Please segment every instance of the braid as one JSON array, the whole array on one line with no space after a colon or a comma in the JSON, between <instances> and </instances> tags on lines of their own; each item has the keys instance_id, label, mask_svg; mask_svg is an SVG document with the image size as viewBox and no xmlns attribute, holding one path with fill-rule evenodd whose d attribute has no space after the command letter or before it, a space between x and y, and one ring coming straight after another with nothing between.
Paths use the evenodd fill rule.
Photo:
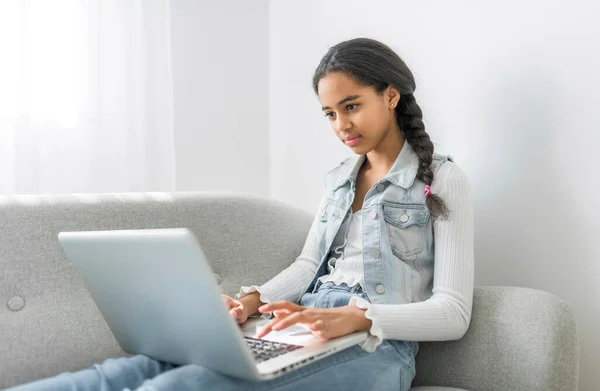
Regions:
<instances>
[{"instance_id":1,"label":"braid","mask_svg":"<svg viewBox=\"0 0 600 391\"><path fill-rule=\"evenodd\" d=\"M396 110L396 119L400 128L403 132L406 140L412 147L419 159L419 166L416 177L427 185L431 185L434 174L431 168L433 158L434 146L424 127L422 110L415 100L414 94L401 94L401 99ZM435 218L440 218L444 219L448 218L448 210L443 200L438 196L434 194L430 194L426 199L426 204L431 214Z\"/></svg>"}]
</instances>

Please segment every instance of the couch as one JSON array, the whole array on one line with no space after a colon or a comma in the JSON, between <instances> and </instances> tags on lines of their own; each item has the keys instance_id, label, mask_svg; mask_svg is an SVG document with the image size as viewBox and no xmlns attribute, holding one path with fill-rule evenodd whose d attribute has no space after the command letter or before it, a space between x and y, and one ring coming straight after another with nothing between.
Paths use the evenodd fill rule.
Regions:
<instances>
[{"instance_id":1,"label":"couch","mask_svg":"<svg viewBox=\"0 0 600 391\"><path fill-rule=\"evenodd\" d=\"M291 263L300 252L312 219L308 213L276 201L232 193L181 192L167 193L75 194L39 196L0 196L0 389L65 372L86 368L107 358L126 355L118 345L76 272L66 258L57 240L60 231L186 227L193 231L206 252L223 292L232 295L243 284L262 283ZM477 286L475 291L472 321L467 334L459 341L437 342L421 342L417 361L417 375L413 383L413 390L425 391L462 390L525 390L529 391L576 390L578 381L578 335L573 311L566 302L552 294L534 289L504 286Z\"/></svg>"}]
</instances>

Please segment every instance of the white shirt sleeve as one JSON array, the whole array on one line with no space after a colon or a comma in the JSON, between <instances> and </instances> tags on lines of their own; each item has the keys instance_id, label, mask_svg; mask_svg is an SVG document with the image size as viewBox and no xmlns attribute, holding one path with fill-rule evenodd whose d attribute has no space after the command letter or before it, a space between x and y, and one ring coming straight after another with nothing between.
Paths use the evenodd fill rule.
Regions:
<instances>
[{"instance_id":1,"label":"white shirt sleeve","mask_svg":"<svg viewBox=\"0 0 600 391\"><path fill-rule=\"evenodd\" d=\"M404 304L372 304L361 298L352 297L349 304L366 310L365 316L373 322L369 331L370 336L362 346L366 351L373 351L385 339L417 341L439 341L460 339L466 332L470 322L473 296L474 276L474 221L472 201L468 181L463 171L453 163L446 163L439 169L432 184L432 193L436 194L444 200L450 212L448 220L436 219L433 224L435 253L434 258L433 295L423 302Z\"/></svg>"}]
</instances>

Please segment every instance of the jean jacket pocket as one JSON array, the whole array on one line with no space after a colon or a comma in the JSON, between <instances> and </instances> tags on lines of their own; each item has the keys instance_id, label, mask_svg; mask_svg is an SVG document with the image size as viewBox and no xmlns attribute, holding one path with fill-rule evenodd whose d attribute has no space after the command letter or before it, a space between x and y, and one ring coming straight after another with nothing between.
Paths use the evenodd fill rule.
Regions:
<instances>
[{"instance_id":1,"label":"jean jacket pocket","mask_svg":"<svg viewBox=\"0 0 600 391\"><path fill-rule=\"evenodd\" d=\"M429 220L430 215L428 210L425 205L413 204L388 204L383 204L383 211L390 243L392 249L397 255L404 256L412 255L421 251L423 246L423 241L425 230Z\"/></svg>"}]
</instances>

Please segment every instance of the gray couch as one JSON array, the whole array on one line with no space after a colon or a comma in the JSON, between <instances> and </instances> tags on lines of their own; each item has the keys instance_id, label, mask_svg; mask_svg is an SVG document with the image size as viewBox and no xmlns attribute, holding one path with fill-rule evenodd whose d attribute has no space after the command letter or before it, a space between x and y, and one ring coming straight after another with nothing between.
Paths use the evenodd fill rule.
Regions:
<instances>
[{"instance_id":1,"label":"gray couch","mask_svg":"<svg viewBox=\"0 0 600 391\"><path fill-rule=\"evenodd\" d=\"M233 294L241 284L262 283L292 262L300 251L312 218L307 213L273 201L232 194L192 193L139 193L120 194L0 197L0 388L87 367L106 358L124 355L83 286L82 282L65 257L57 241L59 231L178 227L187 227L194 231L204 248L225 293ZM463 339L450 342L422 343L417 359L417 375L414 381L414 390L450 390L454 388L469 390L576 390L578 378L578 339L573 311L565 302L551 294L536 290L512 287L476 287L471 327Z\"/></svg>"}]
</instances>

